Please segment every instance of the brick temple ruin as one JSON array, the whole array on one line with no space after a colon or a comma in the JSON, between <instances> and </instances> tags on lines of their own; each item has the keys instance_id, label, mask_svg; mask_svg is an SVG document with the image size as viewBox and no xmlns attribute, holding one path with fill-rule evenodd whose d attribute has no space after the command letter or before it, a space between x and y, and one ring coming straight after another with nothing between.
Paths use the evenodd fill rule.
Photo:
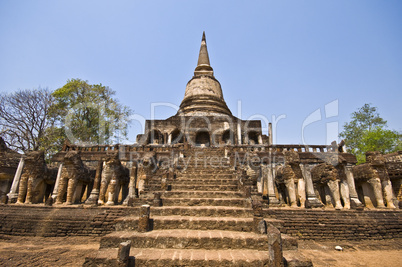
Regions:
<instances>
[{"instance_id":1,"label":"brick temple ruin","mask_svg":"<svg viewBox=\"0 0 402 267\"><path fill-rule=\"evenodd\" d=\"M46 164L43 152L31 152L21 155L7 148L2 139L0 145L0 189L1 211L0 234L57 236L62 235L102 235L99 254L86 257L84 267L104 264L120 266L133 264L153 266L172 265L190 266L215 265L240 266L246 265L279 266L283 265L282 255L289 266L310 266L311 262L297 253L297 239L384 239L401 237L402 175L402 151L385 155L375 152L366 153L367 163L358 165L354 155L347 153L343 143L327 145L278 145L272 143L272 129L270 124L268 134L264 136L260 120L242 120L234 116L226 105L220 83L215 77L209 59L204 32L202 39L197 66L191 79L187 84L184 97L177 114L165 120L147 120L144 134L138 135L136 145L117 145L77 146L66 141L61 151L54 156L51 164ZM46 228L39 226L46 220Z\"/></svg>"}]
</instances>

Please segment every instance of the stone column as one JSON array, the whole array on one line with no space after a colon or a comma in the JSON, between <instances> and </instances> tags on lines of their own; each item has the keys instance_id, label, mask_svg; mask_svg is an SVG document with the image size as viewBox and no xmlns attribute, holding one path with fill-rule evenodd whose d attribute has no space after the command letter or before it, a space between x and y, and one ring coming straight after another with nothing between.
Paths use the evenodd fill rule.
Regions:
<instances>
[{"instance_id":1,"label":"stone column","mask_svg":"<svg viewBox=\"0 0 402 267\"><path fill-rule=\"evenodd\" d=\"M258 137L258 144L262 145L263 144L262 137L260 134Z\"/></svg>"},{"instance_id":2,"label":"stone column","mask_svg":"<svg viewBox=\"0 0 402 267\"><path fill-rule=\"evenodd\" d=\"M101 176L103 164L103 161L99 159L96 171L94 183L91 193L89 197L86 201L85 204L92 205L96 205L98 201L99 195L99 191Z\"/></svg>"},{"instance_id":3,"label":"stone column","mask_svg":"<svg viewBox=\"0 0 402 267\"><path fill-rule=\"evenodd\" d=\"M17 191L18 191L20 179L21 177L24 165L24 158L21 158L15 174L10 191L7 195L8 197L8 202L10 203L14 203L17 201L18 195Z\"/></svg>"},{"instance_id":4,"label":"stone column","mask_svg":"<svg viewBox=\"0 0 402 267\"><path fill-rule=\"evenodd\" d=\"M244 140L245 138L244 143L244 144L248 145L249 143L248 132L246 135L245 133Z\"/></svg>"},{"instance_id":5,"label":"stone column","mask_svg":"<svg viewBox=\"0 0 402 267\"><path fill-rule=\"evenodd\" d=\"M150 217L150 205L142 205L140 209L140 215L138 223L138 232L146 232L150 230L150 225L149 221Z\"/></svg>"},{"instance_id":6,"label":"stone column","mask_svg":"<svg viewBox=\"0 0 402 267\"><path fill-rule=\"evenodd\" d=\"M61 177L63 165L63 164L62 162L59 166L56 180L54 188L52 194L52 199L55 200L57 196L58 192L58 189Z\"/></svg>"},{"instance_id":7,"label":"stone column","mask_svg":"<svg viewBox=\"0 0 402 267\"><path fill-rule=\"evenodd\" d=\"M268 135L269 145L272 145L273 141L272 130L272 123L269 123L268 126Z\"/></svg>"},{"instance_id":8,"label":"stone column","mask_svg":"<svg viewBox=\"0 0 402 267\"><path fill-rule=\"evenodd\" d=\"M242 144L241 131L241 126L239 122L237 125L238 142L239 146L240 145Z\"/></svg>"},{"instance_id":9,"label":"stone column","mask_svg":"<svg viewBox=\"0 0 402 267\"><path fill-rule=\"evenodd\" d=\"M279 230L270 224L267 230L268 240L269 264L268 266L277 267L283 267L284 265L283 258L282 243L281 234Z\"/></svg>"},{"instance_id":10,"label":"stone column","mask_svg":"<svg viewBox=\"0 0 402 267\"><path fill-rule=\"evenodd\" d=\"M261 167L261 171L262 189L262 195L263 197L267 197L268 195L268 176L269 166L264 164L262 164Z\"/></svg>"},{"instance_id":11,"label":"stone column","mask_svg":"<svg viewBox=\"0 0 402 267\"><path fill-rule=\"evenodd\" d=\"M168 140L167 144L170 145L172 140L172 135L170 132L168 135Z\"/></svg>"},{"instance_id":12,"label":"stone column","mask_svg":"<svg viewBox=\"0 0 402 267\"><path fill-rule=\"evenodd\" d=\"M356 191L354 178L353 175L352 169L352 165L346 165L344 170L346 175L348 187L349 187L349 191L351 208L363 208L364 206L358 198L358 195Z\"/></svg>"},{"instance_id":13,"label":"stone column","mask_svg":"<svg viewBox=\"0 0 402 267\"><path fill-rule=\"evenodd\" d=\"M317 197L314 190L314 187L311 175L311 171L312 167L308 164L300 164L300 165L303 175L306 184L307 198L307 203L306 207L322 207L323 205Z\"/></svg>"},{"instance_id":14,"label":"stone column","mask_svg":"<svg viewBox=\"0 0 402 267\"><path fill-rule=\"evenodd\" d=\"M157 207L161 207L162 205L161 193L160 192L156 192L154 193L153 206Z\"/></svg>"},{"instance_id":15,"label":"stone column","mask_svg":"<svg viewBox=\"0 0 402 267\"><path fill-rule=\"evenodd\" d=\"M118 249L117 262L118 260L118 266L129 266L129 257L131 245L131 240L128 240L128 241L120 243Z\"/></svg>"}]
</instances>

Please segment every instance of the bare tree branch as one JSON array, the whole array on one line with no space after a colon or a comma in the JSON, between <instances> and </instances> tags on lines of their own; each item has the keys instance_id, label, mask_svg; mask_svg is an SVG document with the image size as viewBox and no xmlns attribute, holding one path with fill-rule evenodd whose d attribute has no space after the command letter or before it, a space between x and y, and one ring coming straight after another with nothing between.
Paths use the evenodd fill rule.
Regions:
<instances>
[{"instance_id":1,"label":"bare tree branch","mask_svg":"<svg viewBox=\"0 0 402 267\"><path fill-rule=\"evenodd\" d=\"M30 150L37 150L40 148L42 139L46 129L52 126L53 122L48 117L48 112L53 99L49 90L38 88L40 89L26 90L22 90L9 94L0 94L0 134L10 148L24 152Z\"/></svg>"}]
</instances>

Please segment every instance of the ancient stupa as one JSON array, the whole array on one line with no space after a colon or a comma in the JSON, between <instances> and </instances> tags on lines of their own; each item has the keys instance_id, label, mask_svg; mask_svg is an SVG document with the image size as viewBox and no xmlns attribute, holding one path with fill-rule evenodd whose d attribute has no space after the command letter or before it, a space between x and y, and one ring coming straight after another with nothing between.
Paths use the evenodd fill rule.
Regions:
<instances>
[{"instance_id":1,"label":"ancient stupa","mask_svg":"<svg viewBox=\"0 0 402 267\"><path fill-rule=\"evenodd\" d=\"M250 145L268 145L272 143L271 139L266 135L262 135L261 125L261 121L257 120L242 120L232 115L224 99L221 85L214 75L214 71L210 64L205 34L204 32L202 38L198 61L194 74L190 81L187 83L184 96L177 114L165 120L146 120L145 134L137 136L137 140L140 145L152 144L169 145L186 142L198 146L217 146L227 144Z\"/></svg>"}]
</instances>

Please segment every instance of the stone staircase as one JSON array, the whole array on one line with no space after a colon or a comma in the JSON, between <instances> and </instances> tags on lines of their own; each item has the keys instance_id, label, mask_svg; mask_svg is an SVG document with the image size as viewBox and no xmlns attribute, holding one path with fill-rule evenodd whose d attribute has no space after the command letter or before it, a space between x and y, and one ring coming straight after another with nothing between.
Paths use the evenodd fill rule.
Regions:
<instances>
[{"instance_id":1,"label":"stone staircase","mask_svg":"<svg viewBox=\"0 0 402 267\"><path fill-rule=\"evenodd\" d=\"M116 258L118 245L124 241L131 240L131 249L130 256L135 257L135 266L268 266L269 257L267 235L255 233L254 229L253 214L250 201L245 198L238 188L238 183L232 169L219 166L211 168L194 160L196 153L201 153L224 157L213 151L207 151L199 148L187 151L184 156L191 161L177 174L171 185L171 191L162 192L163 207L151 207L151 231L143 233L137 232L139 221L138 214L119 218L116 222L116 231L103 237L100 243L100 249L96 255L87 258L84 266L100 265L105 259ZM297 239L289 236L282 236L284 250L291 251L297 251ZM282 226L282 221L265 218L267 222L278 228Z\"/></svg>"}]
</instances>

